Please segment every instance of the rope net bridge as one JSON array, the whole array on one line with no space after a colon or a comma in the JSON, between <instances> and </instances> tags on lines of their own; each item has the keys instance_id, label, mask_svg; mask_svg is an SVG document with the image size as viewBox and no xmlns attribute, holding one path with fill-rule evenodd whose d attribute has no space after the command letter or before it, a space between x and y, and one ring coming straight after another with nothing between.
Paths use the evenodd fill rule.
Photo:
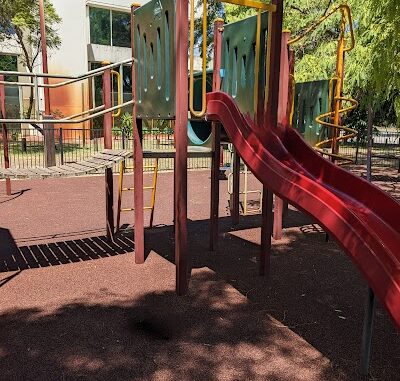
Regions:
<instances>
[{"instance_id":1,"label":"rope net bridge","mask_svg":"<svg viewBox=\"0 0 400 381\"><path fill-rule=\"evenodd\" d=\"M0 179L4 179L9 178L13 179L42 178L67 177L78 176L98 172L108 168L112 168L116 164L132 156L132 152L127 150L119 150L105 149L102 151L95 154L89 158L75 163L70 163L56 166L44 167L22 168L10 168L4 169L0 168Z\"/></svg>"}]
</instances>

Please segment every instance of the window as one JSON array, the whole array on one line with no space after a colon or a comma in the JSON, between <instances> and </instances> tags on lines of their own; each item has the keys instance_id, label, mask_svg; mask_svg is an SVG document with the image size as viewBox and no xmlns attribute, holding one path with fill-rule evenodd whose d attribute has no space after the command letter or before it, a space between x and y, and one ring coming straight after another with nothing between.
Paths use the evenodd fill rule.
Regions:
<instances>
[{"instance_id":1,"label":"window","mask_svg":"<svg viewBox=\"0 0 400 381\"><path fill-rule=\"evenodd\" d=\"M102 8L89 7L90 33L90 42L95 44L124 47L131 47L131 42L130 15L131 14Z\"/></svg>"},{"instance_id":2,"label":"window","mask_svg":"<svg viewBox=\"0 0 400 381\"><path fill-rule=\"evenodd\" d=\"M17 56L13 55L1 55L0 53L0 70L5 71L17 71ZM5 81L15 82L18 80L17 76L5 76Z\"/></svg>"},{"instance_id":3,"label":"window","mask_svg":"<svg viewBox=\"0 0 400 381\"><path fill-rule=\"evenodd\" d=\"M131 47L131 41L130 18L130 14L125 13L121 12L112 11L112 45L122 47Z\"/></svg>"}]
</instances>

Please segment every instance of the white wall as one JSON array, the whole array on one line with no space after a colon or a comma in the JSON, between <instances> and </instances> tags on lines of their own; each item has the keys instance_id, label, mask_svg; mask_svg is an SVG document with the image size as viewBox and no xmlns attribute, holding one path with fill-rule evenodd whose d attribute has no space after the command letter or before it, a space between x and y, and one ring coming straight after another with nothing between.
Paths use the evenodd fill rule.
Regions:
<instances>
[{"instance_id":1,"label":"white wall","mask_svg":"<svg viewBox=\"0 0 400 381\"><path fill-rule=\"evenodd\" d=\"M51 0L58 14L62 20L59 29L59 34L61 38L61 45L59 50L52 51L48 51L48 59L49 73L57 74L76 75L83 74L89 70L88 61L95 61L100 62L104 60L115 62L131 57L130 48L109 47L105 46L90 44L90 34L87 10L89 5L110 8L129 12L133 0ZM71 85L60 90L52 90L51 100L54 107L58 109L65 115L69 115L80 112L88 108L89 100L89 90L87 80L84 85L80 84ZM137 1L143 3L147 1Z\"/></svg>"}]
</instances>

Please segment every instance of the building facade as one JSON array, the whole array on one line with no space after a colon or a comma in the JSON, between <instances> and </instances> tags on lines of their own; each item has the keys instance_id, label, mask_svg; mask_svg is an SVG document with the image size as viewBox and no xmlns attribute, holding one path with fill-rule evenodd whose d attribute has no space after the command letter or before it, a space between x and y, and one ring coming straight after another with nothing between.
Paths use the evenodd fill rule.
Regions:
<instances>
[{"instance_id":1,"label":"building facade","mask_svg":"<svg viewBox=\"0 0 400 381\"><path fill-rule=\"evenodd\" d=\"M51 0L62 21L57 29L62 43L58 50L48 50L48 69L50 74L61 74L76 76L87 72L100 66L102 61L118 62L131 57L130 26L130 20L131 0ZM50 95L52 112L66 116L79 113L101 102L101 80L99 78L91 82L87 80L56 89L51 89ZM2 70L17 70L23 72L27 70L18 58L22 52L18 46L0 45L0 62ZM25 88L20 95L12 94L25 106L20 105L21 112L28 102L29 92ZM124 92L127 94L131 92L130 81L130 71L128 67L124 70ZM38 101L40 110L44 110L43 93L41 90ZM41 57L39 57L35 70L41 72ZM21 81L27 81L27 78L20 78ZM146 0L137 1L138 5ZM10 94L11 89L7 89Z\"/></svg>"}]
</instances>

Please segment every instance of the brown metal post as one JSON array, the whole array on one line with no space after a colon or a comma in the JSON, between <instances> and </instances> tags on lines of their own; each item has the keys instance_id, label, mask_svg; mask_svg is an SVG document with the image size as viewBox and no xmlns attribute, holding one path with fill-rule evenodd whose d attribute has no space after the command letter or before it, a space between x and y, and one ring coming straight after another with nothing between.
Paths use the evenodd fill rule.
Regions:
<instances>
[{"instance_id":1,"label":"brown metal post","mask_svg":"<svg viewBox=\"0 0 400 381\"><path fill-rule=\"evenodd\" d=\"M272 0L272 4L277 5L276 12L272 15L271 36L271 54L270 71L267 84L268 88L268 102L265 107L264 128L273 129L277 130L278 115L279 93L281 48L282 36L283 6L283 0ZM273 203L273 195L271 191L264 186L263 189L263 202L261 235L260 268L260 275L268 275L270 270L271 240L273 221L272 205Z\"/></svg>"},{"instance_id":2,"label":"brown metal post","mask_svg":"<svg viewBox=\"0 0 400 381\"><path fill-rule=\"evenodd\" d=\"M292 93L291 88L290 72L289 51L288 42L290 38L290 32L285 32L282 33L280 74L280 85L278 111L278 123L287 126L290 122L288 118L289 114L288 109L292 105L288 103ZM274 210L273 237L276 241L282 239L283 212L284 206L284 201L275 195Z\"/></svg>"},{"instance_id":3,"label":"brown metal post","mask_svg":"<svg viewBox=\"0 0 400 381\"><path fill-rule=\"evenodd\" d=\"M239 199L240 193L240 157L235 148L233 153L232 168L232 176L233 182L232 193L230 197L230 210L232 218L232 223L234 226L239 224L239 213L240 203Z\"/></svg>"},{"instance_id":4,"label":"brown metal post","mask_svg":"<svg viewBox=\"0 0 400 381\"><path fill-rule=\"evenodd\" d=\"M42 70L44 74L48 74L47 50L47 45L46 34L45 23L44 4L43 0L39 0L39 8L40 26L41 40L42 62ZM50 101L49 88L44 86L45 115L50 115L51 111L50 110ZM48 78L44 76L43 81L45 85L49 83Z\"/></svg>"},{"instance_id":5,"label":"brown metal post","mask_svg":"<svg viewBox=\"0 0 400 381\"><path fill-rule=\"evenodd\" d=\"M272 213L273 201L273 194L268 188L264 187L263 189L262 212L261 240L260 264L259 273L262 276L266 275L269 276L270 270L271 239L272 235L273 223Z\"/></svg>"},{"instance_id":6,"label":"brown metal post","mask_svg":"<svg viewBox=\"0 0 400 381\"><path fill-rule=\"evenodd\" d=\"M210 215L210 251L214 251L218 249L218 233L219 203L219 172L221 149L221 128L220 124L216 122L212 122L213 144L213 152L211 168L211 192ZM214 25L214 56L213 79L213 91L220 90L221 82L220 74L222 53L222 37L223 19L216 19Z\"/></svg>"},{"instance_id":7,"label":"brown metal post","mask_svg":"<svg viewBox=\"0 0 400 381\"><path fill-rule=\"evenodd\" d=\"M174 176L175 188L174 202L175 212L175 252L176 274L176 291L178 295L186 294L188 286L188 268L187 227L187 134L188 112L188 32L188 0L181 0L176 2L176 109L175 138L176 155L175 156L175 172Z\"/></svg>"},{"instance_id":8,"label":"brown metal post","mask_svg":"<svg viewBox=\"0 0 400 381\"><path fill-rule=\"evenodd\" d=\"M43 125L44 141L44 151L45 167L49 167L54 166L56 165L55 150L55 143L54 124L52 123L47 123ZM50 115L44 114L43 116L45 120L51 120L54 118Z\"/></svg>"},{"instance_id":9,"label":"brown metal post","mask_svg":"<svg viewBox=\"0 0 400 381\"><path fill-rule=\"evenodd\" d=\"M106 230L108 239L112 239L114 235L114 219L113 196L113 177L112 168L106 168L105 171L105 179L106 201ZM104 142L104 149L112 149L112 114L113 113L109 112L104 115L103 120ZM106 69L103 74L103 103L106 109L111 108L111 73L110 69ZM109 63L103 62L103 66Z\"/></svg>"},{"instance_id":10,"label":"brown metal post","mask_svg":"<svg viewBox=\"0 0 400 381\"><path fill-rule=\"evenodd\" d=\"M142 134L142 119L137 119L137 108L135 103L133 107L132 121L133 125L133 139L134 179L134 185L135 189L134 194L134 229L135 251L135 262L138 264L143 264L145 260L145 243L144 220L144 212L143 171L143 157ZM134 32L135 18L134 11L141 5L137 4L132 4L131 13L131 37L132 57L134 57ZM132 62L132 99L136 100L136 63Z\"/></svg>"},{"instance_id":11,"label":"brown metal post","mask_svg":"<svg viewBox=\"0 0 400 381\"><path fill-rule=\"evenodd\" d=\"M2 139L3 143L4 165L5 168L9 168L10 166L9 154L8 135L7 127L5 123L2 123ZM5 85L0 83L0 114L2 119L6 118L5 95ZM8 177L5 181L6 185L6 195L11 196L11 181ZM0 81L4 81L4 75L0 75Z\"/></svg>"}]
</instances>

